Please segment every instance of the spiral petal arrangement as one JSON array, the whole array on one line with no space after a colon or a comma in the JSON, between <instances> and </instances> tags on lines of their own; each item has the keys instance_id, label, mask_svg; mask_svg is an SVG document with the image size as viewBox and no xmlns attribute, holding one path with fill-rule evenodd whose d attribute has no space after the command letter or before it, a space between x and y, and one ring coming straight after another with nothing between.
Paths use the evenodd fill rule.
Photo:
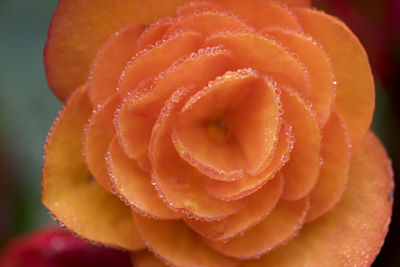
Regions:
<instances>
[{"instance_id":1,"label":"spiral petal arrangement","mask_svg":"<svg viewBox=\"0 0 400 267\"><path fill-rule=\"evenodd\" d=\"M153 266L164 263L179 266L291 266L314 265L330 266L371 264L380 249L390 220L392 200L390 196L393 185L390 161L378 140L369 130L374 108L374 85L367 56L358 40L340 20L310 7L309 1L214 0L193 2L179 1L83 1L61 0L53 18L45 51L46 72L50 87L61 100L67 100L49 135L45 151L42 186L42 202L61 223L79 235L94 242L135 251L147 248L150 252L133 252L131 261L139 266Z\"/></svg>"}]
</instances>

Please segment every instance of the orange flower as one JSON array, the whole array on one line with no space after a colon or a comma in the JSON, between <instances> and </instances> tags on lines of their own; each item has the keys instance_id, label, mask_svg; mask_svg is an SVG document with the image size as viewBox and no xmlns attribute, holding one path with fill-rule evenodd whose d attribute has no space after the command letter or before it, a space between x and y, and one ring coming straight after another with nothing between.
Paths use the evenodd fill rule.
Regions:
<instances>
[{"instance_id":1,"label":"orange flower","mask_svg":"<svg viewBox=\"0 0 400 267\"><path fill-rule=\"evenodd\" d=\"M50 87L61 100L69 98L50 132L45 151L42 186L42 202L61 223L84 238L107 245L132 250L132 261L139 266L154 266L161 263L153 255L167 263L179 266L355 266L368 265L374 260L386 235L391 216L393 180L390 162L380 142L369 130L374 107L374 86L368 59L359 41L340 20L310 8L308 0L261 1L217 0L186 3L176 0L163 1L95 0L84 1L60 0L51 25L45 51L45 66Z\"/></svg>"}]
</instances>

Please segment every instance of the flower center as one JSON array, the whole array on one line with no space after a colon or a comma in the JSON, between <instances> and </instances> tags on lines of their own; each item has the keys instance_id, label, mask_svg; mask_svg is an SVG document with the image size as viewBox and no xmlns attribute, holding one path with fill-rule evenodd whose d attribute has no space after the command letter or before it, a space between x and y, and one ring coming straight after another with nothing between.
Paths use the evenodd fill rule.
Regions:
<instances>
[{"instance_id":1,"label":"flower center","mask_svg":"<svg viewBox=\"0 0 400 267\"><path fill-rule=\"evenodd\" d=\"M215 142L220 143L224 143L228 142L232 135L231 129L228 125L227 120L225 116L218 116L213 119L209 121L208 122L206 128L207 126L207 132L210 139Z\"/></svg>"}]
</instances>

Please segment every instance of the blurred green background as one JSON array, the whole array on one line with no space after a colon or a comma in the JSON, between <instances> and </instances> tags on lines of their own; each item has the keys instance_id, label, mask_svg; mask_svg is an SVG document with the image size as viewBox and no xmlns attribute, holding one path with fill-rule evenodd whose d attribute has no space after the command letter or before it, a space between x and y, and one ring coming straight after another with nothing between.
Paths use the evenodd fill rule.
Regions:
<instances>
[{"instance_id":1,"label":"blurred green background","mask_svg":"<svg viewBox=\"0 0 400 267\"><path fill-rule=\"evenodd\" d=\"M0 157L0 169L1 173L0 188L0 245L7 238L30 230L50 221L46 211L40 203L40 185L43 145L52 122L61 106L59 102L49 91L45 77L42 56L42 52L47 35L47 29L53 12L57 4L57 0L42 0L38 1L22 0L0 0Z\"/></svg>"},{"instance_id":2,"label":"blurred green background","mask_svg":"<svg viewBox=\"0 0 400 267\"><path fill-rule=\"evenodd\" d=\"M0 175L0 248L8 238L30 231L30 230L52 222L40 202L40 185L43 147L49 129L61 105L48 88L45 77L42 56L43 49L47 35L47 29L53 12L57 4L57 0L0 0ZM400 152L398 139L399 133L399 77L399 46L400 34L398 20L400 13L398 9L392 10L396 0L380 1L357 1L313 0L314 4L343 18L357 34L368 50L376 75L377 103L373 126L374 131L379 135L385 144L394 162L396 173L399 165ZM400 266L400 261L396 247L400 247L399 223L400 219L398 214L400 197L397 192L394 216L390 233L384 248L375 265L380 266ZM388 16L395 16L394 20L387 19Z\"/></svg>"}]
</instances>

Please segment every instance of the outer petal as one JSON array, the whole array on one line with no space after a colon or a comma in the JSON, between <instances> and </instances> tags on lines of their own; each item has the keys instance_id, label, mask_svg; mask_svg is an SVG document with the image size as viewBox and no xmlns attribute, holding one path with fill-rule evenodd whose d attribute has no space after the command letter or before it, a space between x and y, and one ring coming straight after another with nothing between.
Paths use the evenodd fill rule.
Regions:
<instances>
[{"instance_id":1,"label":"outer petal","mask_svg":"<svg viewBox=\"0 0 400 267\"><path fill-rule=\"evenodd\" d=\"M311 0L264 0L262 1L271 2L275 2L285 4L289 6L295 6L310 7L311 5ZM243 3L243 0L211 0L212 2L216 2L224 5L230 4L233 2L239 2Z\"/></svg>"},{"instance_id":2,"label":"outer petal","mask_svg":"<svg viewBox=\"0 0 400 267\"><path fill-rule=\"evenodd\" d=\"M350 145L347 131L344 126L343 123L336 113L333 113L330 118L323 131L322 150L323 163L318 181L310 194L310 209L306 218L306 222L314 220L318 218L334 207L340 200L345 189L348 179L348 175L350 163Z\"/></svg>"},{"instance_id":3,"label":"outer petal","mask_svg":"<svg viewBox=\"0 0 400 267\"><path fill-rule=\"evenodd\" d=\"M311 0L279 0L276 2L279 2L285 4L289 6L296 6L311 7L312 3L311 5Z\"/></svg>"},{"instance_id":4,"label":"outer petal","mask_svg":"<svg viewBox=\"0 0 400 267\"><path fill-rule=\"evenodd\" d=\"M171 33L178 30L183 29L190 29L195 31L201 33L204 37L221 30L235 30L250 31L251 29L246 23L239 18L234 16L231 14L224 11L212 10L213 11L206 10L204 11L197 11L192 14L178 18L176 23L171 26L167 33Z\"/></svg>"},{"instance_id":5,"label":"outer petal","mask_svg":"<svg viewBox=\"0 0 400 267\"><path fill-rule=\"evenodd\" d=\"M223 1L225 6L236 15L240 16L244 19L251 25L259 29L268 26L279 26L283 27L298 30L302 30L295 16L289 11L287 7L278 2L272 1L274 2L269 1L255 0L243 2L243 1L230 1Z\"/></svg>"},{"instance_id":6,"label":"outer petal","mask_svg":"<svg viewBox=\"0 0 400 267\"><path fill-rule=\"evenodd\" d=\"M91 67L88 85L89 85L89 96L94 106L101 104L115 93L121 74L128 60L136 54L136 43L144 28L142 25L136 24L130 24L112 35L111 37L98 52Z\"/></svg>"},{"instance_id":7,"label":"outer petal","mask_svg":"<svg viewBox=\"0 0 400 267\"><path fill-rule=\"evenodd\" d=\"M308 197L295 201L280 201L272 212L259 224L252 228L241 236L237 236L225 243L217 242L206 240L206 243L222 254L240 259L246 259L255 258L268 252L274 248L285 243L294 237L301 228L302 226L309 206Z\"/></svg>"},{"instance_id":8,"label":"outer petal","mask_svg":"<svg viewBox=\"0 0 400 267\"><path fill-rule=\"evenodd\" d=\"M272 77L280 85L284 85L289 86L308 96L310 92L309 75L303 64L296 59L287 49L283 47L276 42L263 36L250 33L233 33L229 32L218 32L208 37L205 43L206 46L216 46L221 45L226 49L233 53L236 65L235 68L246 68L250 66L254 69L265 75Z\"/></svg>"},{"instance_id":9,"label":"outer petal","mask_svg":"<svg viewBox=\"0 0 400 267\"><path fill-rule=\"evenodd\" d=\"M287 245L271 252L261 259L246 263L245 266L343 266L370 266L381 248L389 226L393 199L393 174L390 160L378 139L371 131L366 137L360 149L351 164L348 185L341 201L332 211L316 221L303 227L299 235Z\"/></svg>"},{"instance_id":10,"label":"outer petal","mask_svg":"<svg viewBox=\"0 0 400 267\"><path fill-rule=\"evenodd\" d=\"M85 82L89 72L89 68L98 50L111 34L129 23L148 24L164 17L174 15L175 8L189 0L171 0L167 1L149 0L145 2L137 0L90 0L86 1L72 0L60 0L57 8L54 13L48 35L48 39L45 50L45 61L46 73L49 85L57 97L64 101L77 87ZM280 0L283 2L295 6L302 6L307 5L308 0Z\"/></svg>"},{"instance_id":11,"label":"outer petal","mask_svg":"<svg viewBox=\"0 0 400 267\"><path fill-rule=\"evenodd\" d=\"M343 22L325 13L310 9L303 9L299 8L294 10L305 32L309 34L322 45L325 51L330 55L334 71L337 81L335 105L334 108L343 119L349 130L351 143L353 148L353 156L355 155L361 143L371 124L374 107L375 96L374 83L367 55L365 51L357 38L347 27Z\"/></svg>"},{"instance_id":12,"label":"outer petal","mask_svg":"<svg viewBox=\"0 0 400 267\"><path fill-rule=\"evenodd\" d=\"M318 122L316 115L312 112L311 107L307 106L304 100L296 92L288 90L282 90L281 99L284 111L283 118L293 126L295 138L296 139L294 148L290 155L290 161L283 167L282 172L285 178L285 187L283 193L282 198L288 200L294 200L302 198L310 192L317 182L320 172L320 156L321 135Z\"/></svg>"},{"instance_id":13,"label":"outer petal","mask_svg":"<svg viewBox=\"0 0 400 267\"><path fill-rule=\"evenodd\" d=\"M310 82L311 90L309 99L313 105L312 108L316 111L321 127L323 127L327 121L331 113L333 106L335 94L334 76L331 62L328 56L321 46L321 45L315 42L311 37L304 35L297 31L291 31L284 28L275 28L267 28L261 31L275 38L286 47L296 54L301 62L306 66L310 75Z\"/></svg>"},{"instance_id":14,"label":"outer petal","mask_svg":"<svg viewBox=\"0 0 400 267\"><path fill-rule=\"evenodd\" d=\"M162 261L155 257L155 255L146 249L147 250L142 250L137 252L133 252L131 255L131 260L134 266L137 267L164 267L165 265Z\"/></svg>"},{"instance_id":15,"label":"outer petal","mask_svg":"<svg viewBox=\"0 0 400 267\"><path fill-rule=\"evenodd\" d=\"M49 30L48 37L44 54L46 73L49 85L58 98L64 101L76 88L87 80L90 66L98 50L109 37L113 33L128 23L138 22L138 18L135 15L137 8L133 1L118 0L114 1L102 0L91 0L87 1L71 0L60 0L57 8L54 13Z\"/></svg>"},{"instance_id":16,"label":"outer petal","mask_svg":"<svg viewBox=\"0 0 400 267\"><path fill-rule=\"evenodd\" d=\"M84 128L92 108L87 93L87 86L77 89L55 122L48 139L45 151L45 163L43 168L42 191L42 202L63 225L85 238L108 245L134 250L141 249L144 245L131 218L130 209L123 204L119 199L103 190L93 179L87 170L81 153Z\"/></svg>"},{"instance_id":17,"label":"outer petal","mask_svg":"<svg viewBox=\"0 0 400 267\"><path fill-rule=\"evenodd\" d=\"M174 22L172 18L168 17L166 18L158 21L148 26L142 33L137 42L137 46L136 48L137 52L147 48L151 45L155 45L158 40L162 40L165 33L170 27L173 23Z\"/></svg>"},{"instance_id":18,"label":"outer petal","mask_svg":"<svg viewBox=\"0 0 400 267\"><path fill-rule=\"evenodd\" d=\"M109 177L106 166L105 159L108 148L111 141L115 134L115 131L113 123L113 118L115 110L120 100L119 94L116 94L102 105L97 106L97 107L90 116L87 127L85 128L84 143L83 151L85 156L87 167L98 183L105 189L111 193L111 186Z\"/></svg>"},{"instance_id":19,"label":"outer petal","mask_svg":"<svg viewBox=\"0 0 400 267\"><path fill-rule=\"evenodd\" d=\"M127 157L122 150L115 136L109 147L107 159L108 168L114 188L118 193L135 211L144 215L158 219L176 219L181 217L181 215L172 211L161 199L151 183L151 176L139 168L136 162Z\"/></svg>"},{"instance_id":20,"label":"outer petal","mask_svg":"<svg viewBox=\"0 0 400 267\"><path fill-rule=\"evenodd\" d=\"M213 222L204 222L196 220L191 220L187 219L186 222L192 229L208 239L224 242L237 235L241 234L258 224L275 208L281 194L283 186L283 175L277 174L276 178L275 178L262 188L250 196L249 197L249 202L246 208L238 212L219 221Z\"/></svg>"},{"instance_id":21,"label":"outer petal","mask_svg":"<svg viewBox=\"0 0 400 267\"><path fill-rule=\"evenodd\" d=\"M133 212L133 216L144 241L149 248L167 263L172 264L175 266L193 266L222 267L237 266L239 261L229 258L218 253L204 244L199 236L191 230L180 220L155 220L143 217Z\"/></svg>"}]
</instances>

